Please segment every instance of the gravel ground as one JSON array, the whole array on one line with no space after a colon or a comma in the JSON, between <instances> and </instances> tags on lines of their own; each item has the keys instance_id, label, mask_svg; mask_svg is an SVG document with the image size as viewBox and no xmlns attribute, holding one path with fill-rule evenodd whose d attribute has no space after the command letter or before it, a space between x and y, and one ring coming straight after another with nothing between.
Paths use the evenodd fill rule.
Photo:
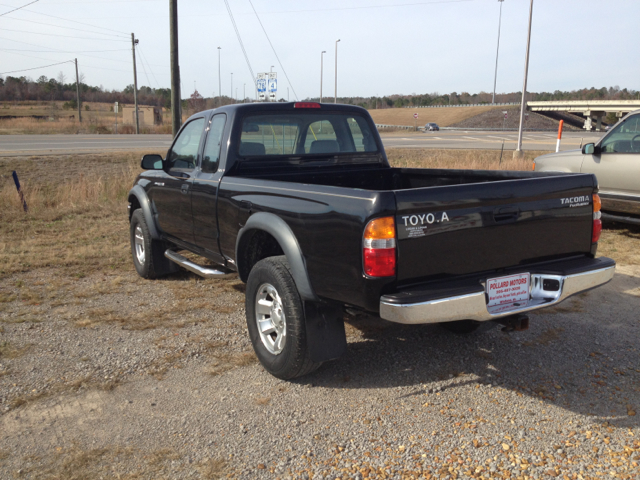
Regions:
<instances>
[{"instance_id":1,"label":"gravel ground","mask_svg":"<svg viewBox=\"0 0 640 480\"><path fill-rule=\"evenodd\" d=\"M611 284L531 316L531 328L525 332L506 334L496 327L460 337L433 326L402 326L367 317L350 318L347 324L349 352L342 360L327 363L311 375L288 383L271 377L257 364L246 335L242 285L237 279L206 281L184 274L156 282L139 279L133 272L66 280L49 271L13 276L0 287L0 478L384 478L561 478L565 479L640 478L640 365L638 353L640 294L640 266L621 267Z\"/></svg>"}]
</instances>

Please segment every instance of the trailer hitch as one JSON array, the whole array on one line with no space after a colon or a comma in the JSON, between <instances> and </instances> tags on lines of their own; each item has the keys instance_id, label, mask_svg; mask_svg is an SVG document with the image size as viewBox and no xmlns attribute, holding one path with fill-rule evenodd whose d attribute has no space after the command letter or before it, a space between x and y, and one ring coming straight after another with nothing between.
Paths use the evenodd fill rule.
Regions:
<instances>
[{"instance_id":1,"label":"trailer hitch","mask_svg":"<svg viewBox=\"0 0 640 480\"><path fill-rule=\"evenodd\" d=\"M493 321L499 324L503 325L502 332L509 333L515 331L523 331L529 329L529 319L528 315L524 314L516 314L498 319Z\"/></svg>"}]
</instances>

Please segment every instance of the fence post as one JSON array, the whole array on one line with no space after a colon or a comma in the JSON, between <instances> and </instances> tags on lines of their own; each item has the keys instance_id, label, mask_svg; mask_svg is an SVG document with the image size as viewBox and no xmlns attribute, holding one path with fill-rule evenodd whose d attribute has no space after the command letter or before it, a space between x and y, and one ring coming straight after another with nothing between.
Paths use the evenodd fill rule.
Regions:
<instances>
[{"instance_id":1,"label":"fence post","mask_svg":"<svg viewBox=\"0 0 640 480\"><path fill-rule=\"evenodd\" d=\"M18 176L16 171L13 171L12 174L13 179L15 184L21 201L23 205L24 212L28 212L28 207L22 190L19 181Z\"/></svg>"}]
</instances>

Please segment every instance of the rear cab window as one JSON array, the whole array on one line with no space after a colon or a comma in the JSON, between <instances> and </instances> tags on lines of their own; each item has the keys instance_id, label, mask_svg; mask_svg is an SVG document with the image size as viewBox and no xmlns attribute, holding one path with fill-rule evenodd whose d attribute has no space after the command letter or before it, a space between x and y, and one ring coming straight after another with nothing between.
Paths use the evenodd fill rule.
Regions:
<instances>
[{"instance_id":1,"label":"rear cab window","mask_svg":"<svg viewBox=\"0 0 640 480\"><path fill-rule=\"evenodd\" d=\"M241 138L237 153L241 157L263 157L289 155L298 156L332 155L362 153L377 153L378 149L373 135L366 120L361 116L350 113L321 113L278 112L266 114L248 116L243 120Z\"/></svg>"}]
</instances>

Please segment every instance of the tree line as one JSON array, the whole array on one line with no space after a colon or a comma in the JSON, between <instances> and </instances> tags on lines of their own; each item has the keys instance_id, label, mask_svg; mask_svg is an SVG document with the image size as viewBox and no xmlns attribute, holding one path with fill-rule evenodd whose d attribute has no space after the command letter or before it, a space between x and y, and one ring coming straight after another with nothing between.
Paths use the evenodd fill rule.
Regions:
<instances>
[{"instance_id":1,"label":"tree line","mask_svg":"<svg viewBox=\"0 0 640 480\"><path fill-rule=\"evenodd\" d=\"M355 104L368 109L378 109L446 105L492 104L492 94L485 92L471 94L467 92L442 94L436 92L428 94L394 95L379 97L339 97L339 103ZM615 86L598 88L593 87L569 91L539 92L527 92L527 101L590 100L640 100L640 92L635 90ZM496 94L495 103L521 103L522 92ZM319 97L306 99L312 101L318 101Z\"/></svg>"},{"instance_id":2,"label":"tree line","mask_svg":"<svg viewBox=\"0 0 640 480\"><path fill-rule=\"evenodd\" d=\"M25 76L0 78L0 101L57 101L74 102L76 97L76 82L67 83L65 75L61 72L55 79L42 76L35 80ZM485 92L471 94L467 92L442 94L436 92L427 94L393 95L378 97L339 97L339 103L358 105L368 109L377 109L445 105L491 104L493 94ZM527 101L574 100L627 100L640 99L640 91L615 86L598 88L593 87L569 91L539 92L528 92ZM88 86L81 77L79 84L82 101L108 103L119 102L125 104L133 103L134 85L129 85L121 91L105 89L101 86ZM152 105L171 109L171 90L167 88L154 88L143 86L138 89L138 103L142 105ZM237 102L227 96L205 99L196 91L183 101L183 109L197 110ZM521 92L496 94L496 103L519 103L521 99ZM310 97L306 101L318 101L319 97Z\"/></svg>"}]
</instances>

